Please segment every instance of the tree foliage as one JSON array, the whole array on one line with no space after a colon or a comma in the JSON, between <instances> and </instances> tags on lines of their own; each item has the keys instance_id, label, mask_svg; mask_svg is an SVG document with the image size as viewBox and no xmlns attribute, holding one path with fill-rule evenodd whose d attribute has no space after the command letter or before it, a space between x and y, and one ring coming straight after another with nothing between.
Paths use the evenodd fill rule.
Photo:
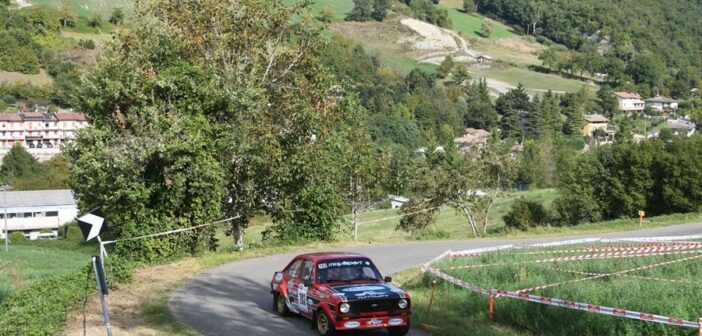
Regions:
<instances>
[{"instance_id":1,"label":"tree foliage","mask_svg":"<svg viewBox=\"0 0 702 336\"><path fill-rule=\"evenodd\" d=\"M290 7L281 3L258 0L230 0L193 3L148 1L139 3L134 14L135 26L128 31L121 31L100 57L95 68L85 75L75 99L94 125L80 134L76 144L67 151L72 165L71 180L82 209L101 205L114 225L114 234L124 238L206 223L228 215L234 217L232 232L239 248L244 230L254 215L264 211L272 216L279 234L298 234L303 239L331 239L343 215L343 202L339 189L343 179L334 154L345 145L337 126L343 124L344 109L350 108L337 82L320 60L321 28L306 10L306 4ZM215 247L212 228L204 228L168 238L122 244L122 253L135 257L148 258Z\"/></svg>"}]
</instances>

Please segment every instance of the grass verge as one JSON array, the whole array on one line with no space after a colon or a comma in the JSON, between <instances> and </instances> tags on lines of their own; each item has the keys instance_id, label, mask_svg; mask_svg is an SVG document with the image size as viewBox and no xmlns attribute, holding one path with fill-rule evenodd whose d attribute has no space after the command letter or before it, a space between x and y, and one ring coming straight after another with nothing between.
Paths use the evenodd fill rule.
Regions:
<instances>
[{"instance_id":1,"label":"grass verge","mask_svg":"<svg viewBox=\"0 0 702 336\"><path fill-rule=\"evenodd\" d=\"M558 247L528 251L545 254L526 254L524 250L499 251L470 258L457 258L439 263L434 266L455 277L486 289L496 288L514 291L549 284L548 288L529 290L532 294L684 319L696 322L702 310L701 293L699 249L693 253L639 256L632 258L602 259L540 263L534 261L548 258L602 253L608 250L584 251L585 245L573 245L566 248ZM413 295L414 317L416 324L427 323L438 328L440 335L461 335L470 330L469 334L502 335L525 334L573 335L693 335L698 331L692 329L608 316L549 306L506 298L498 299L495 303L494 322L490 321L487 313L488 301L486 297L438 280L432 313L426 312L434 277L412 269L396 277ZM619 272L621 276L594 277L576 272L601 274ZM492 266L450 269L456 266L475 266L479 264ZM615 244L622 248L633 248L627 244ZM575 249L580 251L572 253L562 251ZM594 244L601 248L604 244Z\"/></svg>"}]
</instances>

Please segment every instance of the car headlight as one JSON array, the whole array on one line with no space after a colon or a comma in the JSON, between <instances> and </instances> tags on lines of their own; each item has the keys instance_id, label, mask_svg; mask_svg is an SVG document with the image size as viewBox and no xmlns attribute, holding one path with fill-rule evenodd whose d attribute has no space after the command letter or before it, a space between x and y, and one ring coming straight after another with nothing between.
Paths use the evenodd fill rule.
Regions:
<instances>
[{"instance_id":1,"label":"car headlight","mask_svg":"<svg viewBox=\"0 0 702 336\"><path fill-rule=\"evenodd\" d=\"M398 303L398 307L401 309L406 309L408 306L408 301L405 299L400 299Z\"/></svg>"},{"instance_id":2,"label":"car headlight","mask_svg":"<svg viewBox=\"0 0 702 336\"><path fill-rule=\"evenodd\" d=\"M339 307L341 313L348 313L350 310L350 305L347 303L342 303Z\"/></svg>"}]
</instances>

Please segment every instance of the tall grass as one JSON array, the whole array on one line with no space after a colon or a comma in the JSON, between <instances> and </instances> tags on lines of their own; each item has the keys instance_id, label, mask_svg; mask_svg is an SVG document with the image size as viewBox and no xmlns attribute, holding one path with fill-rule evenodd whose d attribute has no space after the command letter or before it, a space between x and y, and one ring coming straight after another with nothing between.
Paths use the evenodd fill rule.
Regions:
<instances>
[{"instance_id":1,"label":"tall grass","mask_svg":"<svg viewBox=\"0 0 702 336\"><path fill-rule=\"evenodd\" d=\"M625 274L640 277L681 280L686 283L674 283L648 279L619 276L611 276L579 281L589 276L563 272L556 269L593 273L612 273L665 262L672 262L700 254L687 254L547 263L532 263L536 260L561 256L579 255L570 253L555 253L535 255L525 255L523 250L510 250L487 254L472 258L461 258L443 262L435 265L446 273L486 289L494 288L514 291L548 284L567 283L549 288L531 291L532 294L617 308L680 318L696 322L702 314L702 258L678 262L668 265L632 272ZM697 333L687 328L669 326L548 306L507 298L496 300L495 322L516 329L527 330L536 334L563 335L689 335ZM445 309L443 305L454 305L457 299L465 305L465 321L481 316L480 309L485 310L487 299L442 282L438 289L440 298L441 312ZM433 277L425 276L408 285L426 290L428 283ZM480 264L499 264L494 266L464 269L449 269L454 266L466 266ZM570 245L567 249L577 248Z\"/></svg>"}]
</instances>

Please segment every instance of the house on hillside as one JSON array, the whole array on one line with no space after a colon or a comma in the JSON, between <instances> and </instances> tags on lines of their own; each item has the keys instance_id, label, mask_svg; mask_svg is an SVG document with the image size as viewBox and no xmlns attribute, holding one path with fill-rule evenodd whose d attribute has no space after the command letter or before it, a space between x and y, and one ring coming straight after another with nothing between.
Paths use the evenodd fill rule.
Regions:
<instances>
[{"instance_id":1,"label":"house on hillside","mask_svg":"<svg viewBox=\"0 0 702 336\"><path fill-rule=\"evenodd\" d=\"M409 199L405 197L397 195L387 195L390 200L392 209L398 209L402 207L405 203L409 202Z\"/></svg>"},{"instance_id":2,"label":"house on hillside","mask_svg":"<svg viewBox=\"0 0 702 336\"><path fill-rule=\"evenodd\" d=\"M694 123L688 121L682 120L670 119L660 128L668 128L676 135L680 135L689 137L693 135L696 131L696 127Z\"/></svg>"},{"instance_id":3,"label":"house on hillside","mask_svg":"<svg viewBox=\"0 0 702 336\"><path fill-rule=\"evenodd\" d=\"M67 110L52 113L40 108L26 109L21 109L16 113L0 113L0 159L15 145L19 144L25 146L30 154L41 161L48 160L60 153L59 146L75 141L78 130L88 126L87 118L83 114Z\"/></svg>"},{"instance_id":4,"label":"house on hillside","mask_svg":"<svg viewBox=\"0 0 702 336\"><path fill-rule=\"evenodd\" d=\"M482 150L487 143L490 137L490 132L483 129L467 128L466 127L464 135L460 137L454 139L454 143L456 147L460 153L465 154L475 149Z\"/></svg>"},{"instance_id":5,"label":"house on hillside","mask_svg":"<svg viewBox=\"0 0 702 336\"><path fill-rule=\"evenodd\" d=\"M645 106L649 106L659 111L669 110L673 110L678 108L678 102L675 100L667 97L661 96L656 96L658 97L650 98L645 100Z\"/></svg>"},{"instance_id":6,"label":"house on hillside","mask_svg":"<svg viewBox=\"0 0 702 336\"><path fill-rule=\"evenodd\" d=\"M24 139L24 123L19 114L13 113L0 113L0 148L9 150L13 146L18 143L23 143Z\"/></svg>"},{"instance_id":7,"label":"house on hillside","mask_svg":"<svg viewBox=\"0 0 702 336\"><path fill-rule=\"evenodd\" d=\"M634 93L624 92L613 92L613 98L617 99L618 105L618 109L628 115L635 113L643 112L645 104L640 95Z\"/></svg>"},{"instance_id":8,"label":"house on hillside","mask_svg":"<svg viewBox=\"0 0 702 336\"><path fill-rule=\"evenodd\" d=\"M604 116L600 114L584 114L585 124L582 129L582 133L586 136L593 137L593 133L597 130L602 130L600 131L606 132L609 124L609 120Z\"/></svg>"},{"instance_id":9,"label":"house on hillside","mask_svg":"<svg viewBox=\"0 0 702 336\"><path fill-rule=\"evenodd\" d=\"M6 208L0 212L0 220L4 220L7 212L7 225L9 233L18 232L22 232L28 239L33 240L42 237L53 238L57 237L59 228L74 220L79 212L71 190L69 189L62 190L20 191L4 191L2 197L7 196ZM4 237L4 229L0 236Z\"/></svg>"}]
</instances>

